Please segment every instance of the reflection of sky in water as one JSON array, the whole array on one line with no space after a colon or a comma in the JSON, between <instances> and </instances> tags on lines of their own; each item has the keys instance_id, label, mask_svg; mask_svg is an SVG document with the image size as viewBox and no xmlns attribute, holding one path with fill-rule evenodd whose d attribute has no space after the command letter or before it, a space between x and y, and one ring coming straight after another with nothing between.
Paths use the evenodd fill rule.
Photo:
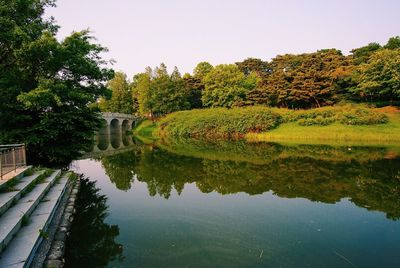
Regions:
<instances>
[{"instance_id":1,"label":"reflection of sky in water","mask_svg":"<svg viewBox=\"0 0 400 268\"><path fill-rule=\"evenodd\" d=\"M150 197L149 192L151 183L163 182L163 178L157 178L157 169L165 171L165 179L169 180L175 176L177 181L186 168L193 173L198 166L185 167L190 163L202 160L190 159L184 162L181 157L174 162L174 154L158 151L146 151L140 157L141 161L155 161L151 164L145 165L148 170L138 168L137 172L148 172L149 178L154 177L155 181L148 179L141 173L140 181L134 173L135 167L123 166L131 172L132 182L130 189L119 190L106 174L101 162L90 160L81 160L74 163L76 169L97 181L97 186L101 188L101 193L108 196L109 212L107 222L119 225L120 235L117 240L123 244L125 260L121 263L114 263L109 266L127 267L316 267L400 267L400 221L387 219L386 215L390 212L399 212L398 202L390 202L391 196L385 196L383 192L365 193L370 189L388 191L393 195L399 197L399 184L389 184L385 182L372 187L359 184L375 184L377 179L369 180L362 178L364 171L354 163L355 170L347 167L342 170L341 179L327 189L333 192L325 194L342 195L335 204L310 201L310 198L281 198L286 195L279 186L279 197L270 190L262 194L252 195L241 192L223 195L217 193L218 189L208 193L202 193L189 176L180 195L172 188L170 197L166 199L158 194ZM383 174L395 179L399 171L398 162L385 165L385 160L380 159L379 165L375 165L373 173ZM317 161L316 176L330 172L326 161ZM165 154L165 158L179 166L179 171L174 169L166 162L162 162L162 158L156 158L157 154ZM307 191L294 183L289 187L300 188L299 196L307 196ZM349 197L344 189L352 189L357 186L358 192ZM385 211L371 211L358 206L369 207L373 205ZM266 180L272 179L272 190L279 182L279 178L262 178ZM257 166L243 167L243 172L249 172ZM118 169L116 162L106 168ZM158 192L163 190L156 187L166 187L161 183L155 186ZM290 189L290 196L296 195L296 190ZM316 185L326 192L324 184ZM310 185L310 192L319 190ZM222 182L214 187L226 187ZM368 166L375 160L364 162ZM347 165L352 166L351 161L347 161ZM240 164L232 166L240 169ZM302 176L313 176L307 173ZM380 165L383 170L377 170ZM260 171L265 167L259 166ZM283 172L284 168L276 172ZM227 184L237 182L233 180ZM216 176L215 180L222 179Z\"/></svg>"}]
</instances>

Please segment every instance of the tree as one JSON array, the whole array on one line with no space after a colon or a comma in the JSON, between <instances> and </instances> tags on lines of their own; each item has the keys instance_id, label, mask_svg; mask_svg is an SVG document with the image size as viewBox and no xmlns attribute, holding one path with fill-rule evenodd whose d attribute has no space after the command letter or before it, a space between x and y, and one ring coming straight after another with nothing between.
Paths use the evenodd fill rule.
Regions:
<instances>
[{"instance_id":1,"label":"tree","mask_svg":"<svg viewBox=\"0 0 400 268\"><path fill-rule=\"evenodd\" d=\"M366 46L365 46L351 50L354 60L354 62L356 65L367 62L371 54L378 50L382 48L380 44L373 42L374 43L370 43Z\"/></svg>"},{"instance_id":2,"label":"tree","mask_svg":"<svg viewBox=\"0 0 400 268\"><path fill-rule=\"evenodd\" d=\"M204 77L203 81L205 85L205 88L203 92L202 99L203 105L207 107L230 107L241 104L246 101L246 95L250 90L254 89L257 83L257 76L252 73L246 77L235 64L230 64L226 65L222 64L223 65L218 65L214 68Z\"/></svg>"},{"instance_id":3,"label":"tree","mask_svg":"<svg viewBox=\"0 0 400 268\"><path fill-rule=\"evenodd\" d=\"M396 49L400 48L400 36L395 36L397 37L391 37L388 41L386 45L385 44L384 48L389 49Z\"/></svg>"},{"instance_id":4,"label":"tree","mask_svg":"<svg viewBox=\"0 0 400 268\"><path fill-rule=\"evenodd\" d=\"M101 126L101 120L100 115L92 105L98 98L106 95L108 91L105 82L113 77L113 71L106 67L107 62L101 59L100 54L107 50L102 46L92 43L93 38L88 31L75 32L60 42L55 38L57 27L52 20L46 21L42 18L45 6L53 5L55 1L27 0L22 1L12 0L0 5L0 26L2 30L0 36L0 143L26 143L29 156L36 156L29 161L43 163L50 162L54 164L66 164L79 155L82 150L91 148L93 132Z\"/></svg>"},{"instance_id":5,"label":"tree","mask_svg":"<svg viewBox=\"0 0 400 268\"><path fill-rule=\"evenodd\" d=\"M202 106L201 96L204 89L204 85L200 79L190 75L190 74L186 73L183 77L184 87L186 96L190 106L190 109L194 109L201 108Z\"/></svg>"},{"instance_id":6,"label":"tree","mask_svg":"<svg viewBox=\"0 0 400 268\"><path fill-rule=\"evenodd\" d=\"M193 76L198 79L203 80L208 73L213 69L213 67L210 63L206 62L201 62L199 63L198 63L193 72Z\"/></svg>"},{"instance_id":7,"label":"tree","mask_svg":"<svg viewBox=\"0 0 400 268\"><path fill-rule=\"evenodd\" d=\"M336 92L337 88L336 81L343 78L347 73L347 69L350 64L347 58L342 55L340 51L333 49L326 49L313 53L294 55L285 55L274 58L270 64L271 68L271 73L267 78L266 82L262 87L265 91L260 90L268 100L268 105L291 108L306 108L319 107L335 103L338 99Z\"/></svg>"},{"instance_id":8,"label":"tree","mask_svg":"<svg viewBox=\"0 0 400 268\"><path fill-rule=\"evenodd\" d=\"M103 111L124 113L127 114L133 114L135 110L134 111L133 97L129 83L125 74L121 72L117 72L112 80L107 83L107 86L112 90L112 96L110 100L102 99L99 104L101 110Z\"/></svg>"},{"instance_id":9,"label":"tree","mask_svg":"<svg viewBox=\"0 0 400 268\"><path fill-rule=\"evenodd\" d=\"M145 115L150 114L151 116L152 111L152 107L153 95L150 89L151 75L152 71L148 70L147 72L143 73L136 74L133 79L132 85L133 89L133 93L135 97L137 100L138 106L138 110L140 114Z\"/></svg>"},{"instance_id":10,"label":"tree","mask_svg":"<svg viewBox=\"0 0 400 268\"><path fill-rule=\"evenodd\" d=\"M400 99L400 49L395 49L391 50L387 49L383 49L372 54L368 62L360 65L357 70L355 77L358 85L354 90L354 92L366 100L371 101L383 101L381 100L391 101Z\"/></svg>"},{"instance_id":11,"label":"tree","mask_svg":"<svg viewBox=\"0 0 400 268\"><path fill-rule=\"evenodd\" d=\"M184 83L178 69L175 67L171 75L168 74L166 66L162 63L159 67L156 67L153 72L148 68L146 73L141 74L137 76L136 81L134 81L135 86L134 90L138 100L140 114L151 117L161 115L180 110L184 110L189 108L189 104L184 87Z\"/></svg>"},{"instance_id":12,"label":"tree","mask_svg":"<svg viewBox=\"0 0 400 268\"><path fill-rule=\"evenodd\" d=\"M249 75L252 72L254 72L261 77L265 76L271 72L270 68L269 63L260 59L254 58L248 58L243 61L234 63L239 67L239 68L245 75Z\"/></svg>"}]
</instances>

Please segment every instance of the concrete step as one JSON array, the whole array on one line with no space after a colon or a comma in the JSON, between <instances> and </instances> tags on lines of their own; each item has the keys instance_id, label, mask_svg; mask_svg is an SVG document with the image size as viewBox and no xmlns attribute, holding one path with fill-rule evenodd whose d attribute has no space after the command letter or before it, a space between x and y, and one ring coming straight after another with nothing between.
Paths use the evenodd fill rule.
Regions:
<instances>
[{"instance_id":1,"label":"concrete step","mask_svg":"<svg viewBox=\"0 0 400 268\"><path fill-rule=\"evenodd\" d=\"M4 188L8 188L6 187L15 180L17 180L23 177L26 172L33 168L32 166L25 166L21 167L18 167L16 170L4 175L0 180L0 190L3 190Z\"/></svg>"},{"instance_id":2,"label":"concrete step","mask_svg":"<svg viewBox=\"0 0 400 268\"><path fill-rule=\"evenodd\" d=\"M15 205L11 207L1 216L0 221L0 251L1 253L8 244L24 223L25 223L29 216L39 203L43 197L54 183L56 179L62 171L58 170L54 172L42 182L37 184L34 188L20 199Z\"/></svg>"},{"instance_id":3,"label":"concrete step","mask_svg":"<svg viewBox=\"0 0 400 268\"><path fill-rule=\"evenodd\" d=\"M43 174L43 171L38 171L40 172L37 172L32 175L24 177L20 179L16 183L12 188L16 190L13 191L0 193L0 216L5 213L8 209L13 203L15 204L28 189L32 186L29 185L33 185L39 177L39 176Z\"/></svg>"},{"instance_id":4,"label":"concrete step","mask_svg":"<svg viewBox=\"0 0 400 268\"><path fill-rule=\"evenodd\" d=\"M0 267L10 267L14 268L19 267L29 267L36 251L46 233L48 227L51 221L59 203L65 191L68 181L68 174L66 174L58 181L53 185L33 212L30 217L29 222L26 226L22 227L20 231L16 234L14 238L2 254L0 260Z\"/></svg>"}]
</instances>

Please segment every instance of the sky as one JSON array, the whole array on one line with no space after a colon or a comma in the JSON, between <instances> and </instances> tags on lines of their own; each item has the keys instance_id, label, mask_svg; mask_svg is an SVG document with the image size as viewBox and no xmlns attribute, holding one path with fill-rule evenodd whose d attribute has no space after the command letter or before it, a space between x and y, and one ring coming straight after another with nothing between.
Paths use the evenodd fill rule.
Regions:
<instances>
[{"instance_id":1,"label":"sky","mask_svg":"<svg viewBox=\"0 0 400 268\"><path fill-rule=\"evenodd\" d=\"M182 74L186 72L192 73L195 66L202 61L207 61L214 65L232 63L251 57L269 60L279 54L312 52L324 48L337 48L347 55L351 49L363 46L371 42L386 43L389 37L400 35L400 0L220 0L61 0L57 0L57 8L48 8L45 16L54 16L60 28L58 35L60 40L67 36L73 31L89 29L96 38L98 42L110 50L103 58L116 60L112 66L115 70L125 72L130 79L136 73L143 72L146 66L157 67L161 62L166 63L170 72L176 65Z\"/></svg>"}]
</instances>

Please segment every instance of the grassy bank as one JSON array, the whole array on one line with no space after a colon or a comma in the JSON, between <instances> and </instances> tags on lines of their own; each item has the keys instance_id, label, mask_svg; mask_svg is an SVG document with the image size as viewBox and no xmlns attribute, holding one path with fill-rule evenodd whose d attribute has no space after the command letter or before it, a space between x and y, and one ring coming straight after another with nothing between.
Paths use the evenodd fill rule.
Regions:
<instances>
[{"instance_id":1,"label":"grassy bank","mask_svg":"<svg viewBox=\"0 0 400 268\"><path fill-rule=\"evenodd\" d=\"M335 143L339 144L400 144L400 114L398 110L390 107L375 109L357 105L344 105L346 106L326 107L317 109L293 111L293 110L262 107L253 107L226 109L221 108L183 111L170 114L155 123L148 121L144 122L134 131L141 136L146 137L190 138L212 140L222 140L243 139L254 142L265 141L294 143L327 144Z\"/></svg>"}]
</instances>

